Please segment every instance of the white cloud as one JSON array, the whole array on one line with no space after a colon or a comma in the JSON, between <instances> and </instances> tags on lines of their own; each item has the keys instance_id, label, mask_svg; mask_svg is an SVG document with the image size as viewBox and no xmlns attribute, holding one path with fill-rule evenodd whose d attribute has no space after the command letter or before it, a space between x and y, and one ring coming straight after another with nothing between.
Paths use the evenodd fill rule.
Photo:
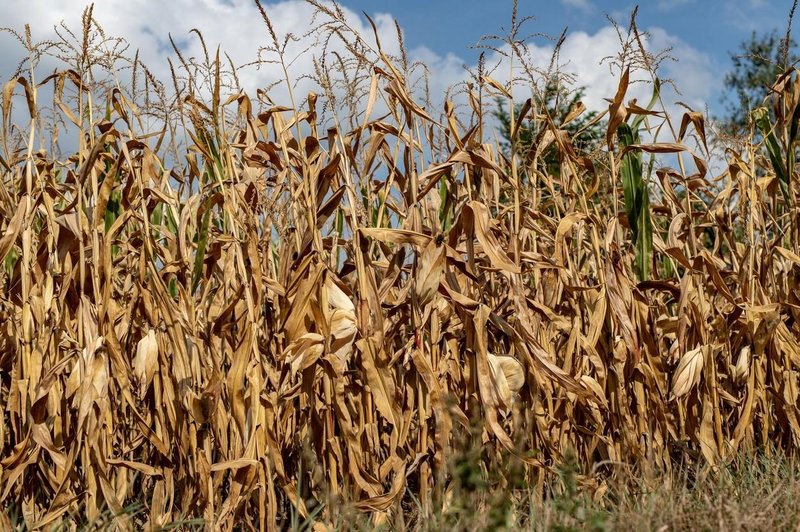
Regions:
<instances>
[{"instance_id":1,"label":"white cloud","mask_svg":"<svg viewBox=\"0 0 800 532\"><path fill-rule=\"evenodd\" d=\"M653 53L671 47L671 54L677 61L665 60L661 65L659 76L662 80L670 80L681 92L676 93L671 84L662 85L662 100L677 132L685 109L681 103L703 113L707 103L718 93L720 76L714 74L720 69L709 56L661 28L655 27L648 30L649 36L644 41L645 47ZM602 111L608 108L607 98L613 98L618 87L620 72L603 59L617 54L621 46L615 28L608 26L594 33L576 32L569 34L561 47L558 62L562 74L572 74L575 79L575 86L584 88L583 101L589 110ZM644 82L651 77L643 72L634 72L625 98L626 102L635 97L643 107L651 100L652 84ZM534 65L544 68L549 64L553 51L553 44L528 45L527 52ZM502 83L508 82L508 62L497 53L487 58L487 64L501 63L492 76ZM525 93L530 85L517 84L514 93L517 100L531 95ZM673 141L669 128L663 127L656 140L662 142ZM721 167L721 161L711 160L712 170L718 172ZM654 140L650 134L644 134L642 140L646 142ZM676 164L667 157L664 162L671 165ZM656 110L662 110L657 104Z\"/></svg>"},{"instance_id":2,"label":"white cloud","mask_svg":"<svg viewBox=\"0 0 800 532\"><path fill-rule=\"evenodd\" d=\"M588 12L593 10L595 8L589 0L560 0L562 4L568 7L575 8Z\"/></svg>"},{"instance_id":3,"label":"white cloud","mask_svg":"<svg viewBox=\"0 0 800 532\"><path fill-rule=\"evenodd\" d=\"M697 0L658 0L656 3L656 8L660 11L670 11L690 4L694 4Z\"/></svg>"},{"instance_id":4,"label":"white cloud","mask_svg":"<svg viewBox=\"0 0 800 532\"><path fill-rule=\"evenodd\" d=\"M203 58L202 42L190 30L200 29L212 57L217 46L229 54L236 66L256 60L259 48L272 44L267 28L252 0L172 0L165 2L154 0L104 0L95 3L93 17L108 35L123 37L131 44L130 56L137 48L144 64L161 80L170 80L170 72L167 57L177 63L169 39L170 33L185 57ZM5 0L3 24L19 31L30 21L34 40L50 39L54 34L53 28L63 20L70 29L79 33L81 11L92 2L88 0L64 0L54 3L49 0ZM301 53L314 44L314 36L304 36L311 28L314 9L309 3L295 0L286 0L276 3L262 2L280 40L287 31L300 37L300 41L290 43L287 49L287 61L293 61L289 75L294 79L313 72L313 53ZM276 65L264 65L260 68L248 67L238 72L242 85L249 90L266 86L282 78L284 73ZM7 35L0 35L0 69L6 79L17 64L17 58L24 57L24 50ZM393 19L384 13L374 16L383 47L391 54L399 49ZM374 42L373 32L366 20L357 12L343 8L348 24L368 41ZM346 52L344 47L334 40L328 51ZM302 81L298 90L302 95L311 83Z\"/></svg>"},{"instance_id":5,"label":"white cloud","mask_svg":"<svg viewBox=\"0 0 800 532\"><path fill-rule=\"evenodd\" d=\"M169 33L180 43L184 55L201 57L203 53L200 42L190 31L193 27L201 30L212 53L218 44L239 65L253 60L259 47L270 43L267 30L251 0L173 0L163 3L152 0L105 0L95 5L94 16L109 35L124 36L158 77L169 79L167 58L174 56L168 39ZM616 54L621 47L615 30L609 26L594 33L576 32L569 34L560 51L559 61L562 71L576 74L576 85L585 87L585 103L591 110L607 109L605 98L611 98L616 93L619 72L610 72L608 64L600 64L604 58ZM714 95L719 83L710 57L660 28L652 28L648 45L655 50L671 46L680 63L664 63L663 76L672 79L683 92L682 96L666 93L665 99L673 111L675 101L679 99L699 109ZM54 3L49 0L5 0L4 24L19 30L26 21L32 21L34 38L43 39L52 36L52 27L63 19L72 28L79 28L80 13L87 2L83 0L64 0ZM464 61L454 53L440 55L425 47L423 43L408 43L410 59L423 61L429 66L431 94L441 97L447 87L467 79L463 66ZM309 30L312 24L313 8L308 3L290 0L264 5L279 36L288 31L301 35ZM300 54L314 41L308 37L289 46L288 57L299 56L291 68L290 76L294 79L313 72L312 53L319 53L319 48ZM275 66L265 66L260 69L246 68L239 73L243 86L251 91L281 78L282 72ZM10 38L0 36L0 70L6 80L22 54L21 47L12 47ZM374 17L383 45L392 53L399 51L391 15L382 14ZM554 45L547 43L529 45L528 50L532 63L543 69L549 64ZM345 15L352 28L371 41L372 31L364 17L345 7ZM641 103L649 100L650 86L636 82L631 87L628 97L638 97ZM566 4L579 8L592 7L588 0L560 0ZM502 82L508 79L507 62L492 75ZM306 79L297 90L302 98L314 85ZM488 65L504 61L497 53L486 58ZM516 94L522 97L526 87L518 87ZM339 51L343 51L342 45L334 45Z\"/></svg>"},{"instance_id":6,"label":"white cloud","mask_svg":"<svg viewBox=\"0 0 800 532\"><path fill-rule=\"evenodd\" d=\"M749 32L754 31L761 32L776 28L785 28L791 2L784 3L767 0L728 0L722 5L721 14L727 23L739 30Z\"/></svg>"},{"instance_id":7,"label":"white cloud","mask_svg":"<svg viewBox=\"0 0 800 532\"><path fill-rule=\"evenodd\" d=\"M594 33L577 32L569 33L561 48L558 59L559 68L562 73L574 75L576 86L585 88L584 102L589 109L600 110L607 108L606 98L613 98L618 85L620 72L613 70L607 58L617 54L621 47L615 28L608 26ZM694 48L679 38L670 34L666 30L656 27L649 30L650 37L645 40L645 46L651 51L658 51L669 47L677 62L666 60L661 64L661 78L673 80L681 91L681 95L665 90L665 100L672 103L679 99L699 109L710 99L718 88L718 78L714 74L717 67L708 55ZM547 66L553 53L553 44L536 45L531 43L527 49L533 63L543 68ZM631 79L638 81L630 86L628 98L637 97L641 103L649 99L651 87L641 81L649 76L639 74ZM508 79L508 67L504 64L496 70L495 78L504 81ZM489 64L501 60L500 56L496 54L486 59Z\"/></svg>"}]
</instances>

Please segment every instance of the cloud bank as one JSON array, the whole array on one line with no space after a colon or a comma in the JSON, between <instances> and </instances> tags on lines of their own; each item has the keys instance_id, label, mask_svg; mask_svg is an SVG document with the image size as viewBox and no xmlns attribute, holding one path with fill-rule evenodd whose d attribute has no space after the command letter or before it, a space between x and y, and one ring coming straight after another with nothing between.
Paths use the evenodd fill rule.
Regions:
<instances>
[{"instance_id":1,"label":"cloud bank","mask_svg":"<svg viewBox=\"0 0 800 532\"><path fill-rule=\"evenodd\" d=\"M168 58L176 59L168 38L171 34L185 56L203 57L201 41L189 32L193 29L200 29L211 52L218 44L238 66L255 60L259 48L270 43L268 31L252 0L173 0L163 3L152 0L103 0L94 6L94 17L108 34L125 38L158 78L169 80ZM610 25L594 33L574 32L569 34L560 51L558 61L562 70L575 75L577 85L585 88L585 103L590 109L599 110L608 107L604 99L612 97L616 91L619 73L611 71L603 59L616 54L620 47L616 31ZM669 47L677 61L663 63L662 76L673 80L683 94L664 94L670 106L680 100L700 110L719 88L716 66L709 56L661 28L649 28L650 37L647 45L656 50ZM313 72L313 58L321 49L312 36L303 36L314 24L314 7L305 2L289 0L263 4L278 35L290 32L302 37L288 46L287 55L291 60L290 77L299 79ZM77 32L80 28L80 13L89 2L82 0L5 0L4 24L20 31L26 22L31 22L34 40L53 38L53 27L63 21ZM426 48L424 43L407 43L410 61L424 61L429 67L431 94L442 94L446 88L469 78L456 49L443 55ZM248 67L239 71L239 82L250 92L280 80L284 74L277 65L264 65L260 68ZM6 34L0 37L0 72L6 80L10 77L24 51ZM390 54L400 50L391 14L378 13L373 17L383 45ZM374 42L372 30L364 16L345 6L343 10L348 24L368 41ZM527 50L533 64L546 69L553 51L553 43L528 44ZM496 53L489 53L487 64L502 64L492 76L502 82L508 79L507 61ZM633 84L629 96L648 100L651 88L643 84ZM297 91L313 89L312 81L303 80ZM575 7L590 6L586 1L568 0ZM344 51L344 47L333 44L330 50ZM519 91L526 97L524 86Z\"/></svg>"}]
</instances>

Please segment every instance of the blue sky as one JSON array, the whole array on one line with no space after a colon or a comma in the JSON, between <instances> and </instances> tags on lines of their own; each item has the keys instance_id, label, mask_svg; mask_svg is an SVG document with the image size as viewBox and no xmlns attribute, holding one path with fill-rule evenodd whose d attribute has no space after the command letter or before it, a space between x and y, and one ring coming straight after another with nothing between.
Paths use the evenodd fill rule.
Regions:
<instances>
[{"instance_id":1,"label":"blue sky","mask_svg":"<svg viewBox=\"0 0 800 532\"><path fill-rule=\"evenodd\" d=\"M647 44L655 50L670 46L679 62L665 65L663 77L674 78L682 93L673 95L671 103L684 102L696 109L720 112L721 79L729 67L729 54L755 30L761 32L775 29L784 33L792 0L644 0L640 2L638 25L653 36ZM238 65L253 60L260 45L268 44L265 29L251 0L97 0L93 17L112 35L125 37L155 75L168 79L169 33L182 45L184 54L199 56L203 51L189 30L199 27L211 47L219 43ZM372 34L361 12L373 14L387 48L395 50L393 17L398 19L412 59L425 60L432 73L433 90L443 94L445 88L466 78L462 65L475 66L479 51L472 48L483 34L499 33L509 25L512 3L505 0L340 0L354 28L368 36ZM635 3L622 0L520 0L518 13L535 17L526 30L556 35L568 26L568 36L559 61L577 74L576 85L587 87L586 103L591 108L603 108L605 97L613 96L616 86L616 74L599 60L618 49L616 37L604 14L608 14L625 24ZM53 26L64 20L71 29L80 29L79 16L89 0L0 0L4 13L0 23L21 30L24 23L31 22L35 39L52 38ZM279 34L290 31L299 34L308 29L312 8L299 0L262 0ZM0 34L0 74L7 79L25 52L9 36ZM242 70L241 81L249 89L262 87L279 78L278 69ZM546 64L553 46L545 39L535 39L529 48L536 61ZM314 70L309 54L294 64L292 75L299 78ZM646 97L649 92L642 85L633 96Z\"/></svg>"},{"instance_id":2,"label":"blue sky","mask_svg":"<svg viewBox=\"0 0 800 532\"><path fill-rule=\"evenodd\" d=\"M634 6L639 4L638 22L642 28L656 26L661 27L700 50L707 52L721 63L727 62L728 52L736 49L742 40L748 38L751 32L775 29L784 32L792 0L643 0L638 2L603 0L521 0L519 4L519 14L535 16L535 20L528 25L530 31L557 34L566 26L572 31L595 32L607 25L606 13L625 23ZM391 13L403 27L410 45L423 44L440 54L455 51L468 59L478 52L466 50L484 34L497 32L501 26L509 27L512 3L494 0L383 0L378 2L366 0L347 0L343 5L370 14L378 11Z\"/></svg>"},{"instance_id":3,"label":"blue sky","mask_svg":"<svg viewBox=\"0 0 800 532\"><path fill-rule=\"evenodd\" d=\"M521 0L518 5L520 15L531 15L535 19L527 24L528 31L558 34L567 26L569 32L583 31L592 35L608 25L606 14L625 24L635 5L639 5L638 23L641 28L659 27L701 52L708 55L715 74L722 75L730 68L730 54L738 49L742 41L748 39L753 31L762 32L775 29L784 34L792 0L646 0L635 2L620 0ZM481 51L471 47L485 34L498 32L501 27L509 28L512 2L477 0L383 0L379 2L364 0L349 0L345 4L354 9L370 13L376 10L387 11L397 18L406 35L408 46L423 45L441 55L452 51L472 63ZM712 109L719 109L719 102L713 100L707 102Z\"/></svg>"}]
</instances>

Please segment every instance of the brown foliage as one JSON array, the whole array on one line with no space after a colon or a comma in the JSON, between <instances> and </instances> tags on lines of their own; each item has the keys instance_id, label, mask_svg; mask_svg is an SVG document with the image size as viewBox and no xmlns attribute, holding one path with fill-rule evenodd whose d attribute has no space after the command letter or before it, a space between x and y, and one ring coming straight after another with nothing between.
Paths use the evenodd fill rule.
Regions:
<instances>
[{"instance_id":1,"label":"brown foliage","mask_svg":"<svg viewBox=\"0 0 800 532\"><path fill-rule=\"evenodd\" d=\"M80 148L68 159L35 147L38 86L21 77L3 89L4 148L0 184L0 251L6 267L0 277L0 443L0 500L19 504L29 525L42 526L75 512L91 520L109 508L122 528L137 526L122 509L132 501L144 500L147 526L158 527L182 516L201 516L213 527L248 521L266 528L285 526L292 511L304 518L321 502L348 501L380 522L399 515L411 492L426 512L446 502L454 444L478 422L481 466L514 460L534 485L572 448L586 468L584 483L591 486L607 462L650 463L668 471L677 454L701 455L711 465L727 461L741 449L773 444L792 452L800 438L798 404L800 248L796 232L797 204L778 195L775 174L757 149L728 155L729 169L714 182L698 156L696 174L671 168L658 169L652 259L654 280L636 284L624 216L616 216L620 160L629 150L689 152L683 139L690 124L706 144L702 116L688 112L674 140L603 153L592 163L550 119L547 127L562 156L559 175L542 175L534 159L524 161L483 138L478 114L464 127L447 104L441 123L415 102L404 67L379 51L367 77L369 106L383 100L389 113L377 119L368 112L350 127L332 126L323 134L314 93L299 108L272 107L256 113L254 101L240 91L223 101L219 54L211 63L211 91L184 91L177 102L189 144L171 154L168 129L152 138L138 133L142 110L118 88L94 92L87 71L65 70L48 79L57 90L77 86L72 112L63 100L58 107L80 127ZM24 93L31 117L29 139L15 145L7 116L15 94ZM796 76L775 97L776 104L796 106ZM610 106L615 120L626 116L624 83ZM316 519L332 519L336 507L328 505ZM472 103L481 101L475 85L467 95Z\"/></svg>"}]
</instances>

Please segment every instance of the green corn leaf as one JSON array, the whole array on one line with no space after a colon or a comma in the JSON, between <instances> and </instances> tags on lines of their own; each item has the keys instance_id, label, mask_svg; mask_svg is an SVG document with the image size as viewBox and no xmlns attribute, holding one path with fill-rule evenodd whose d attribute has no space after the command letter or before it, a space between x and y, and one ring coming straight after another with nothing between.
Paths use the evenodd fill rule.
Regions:
<instances>
[{"instance_id":1,"label":"green corn leaf","mask_svg":"<svg viewBox=\"0 0 800 532\"><path fill-rule=\"evenodd\" d=\"M646 110L650 111L654 108L660 97L661 86L661 82L659 78L655 78L653 86L653 93L651 99L646 107ZM638 131L641 124L647 116L645 115L636 115L632 122L631 127L632 131Z\"/></svg>"},{"instance_id":2,"label":"green corn leaf","mask_svg":"<svg viewBox=\"0 0 800 532\"><path fill-rule=\"evenodd\" d=\"M779 142L770 123L768 110L763 106L754 110L752 114L756 124L764 137L764 141L772 167L779 180L779 183L783 194L788 202L789 197L788 190L789 178L781 153L781 147Z\"/></svg>"},{"instance_id":3,"label":"green corn leaf","mask_svg":"<svg viewBox=\"0 0 800 532\"><path fill-rule=\"evenodd\" d=\"M652 253L652 225L650 216L649 195L646 179L644 177L642 155L640 151L630 151L622 158L620 172L623 188L625 212L632 234L632 242L636 255L636 268L641 281L647 280L649 276L649 266ZM617 129L620 148L639 143L639 137L638 130L634 130L630 125L623 123Z\"/></svg>"},{"instance_id":4,"label":"green corn leaf","mask_svg":"<svg viewBox=\"0 0 800 532\"><path fill-rule=\"evenodd\" d=\"M795 151L794 147L797 140L798 130L798 126L800 123L800 104L796 105L792 114L790 125L789 148L786 155L787 162L786 160L787 175L790 179L793 174L795 161Z\"/></svg>"},{"instance_id":5,"label":"green corn leaf","mask_svg":"<svg viewBox=\"0 0 800 532\"><path fill-rule=\"evenodd\" d=\"M649 280L650 258L652 255L653 244L652 239L652 227L650 214L649 195L645 186L641 197L638 226L639 230L638 238L636 242L636 266L641 281Z\"/></svg>"},{"instance_id":6,"label":"green corn leaf","mask_svg":"<svg viewBox=\"0 0 800 532\"><path fill-rule=\"evenodd\" d=\"M192 293L196 290L199 283L202 271L206 250L209 230L210 220L212 209L208 208L204 213L200 230L197 236L197 251L195 257L192 280Z\"/></svg>"}]
</instances>

